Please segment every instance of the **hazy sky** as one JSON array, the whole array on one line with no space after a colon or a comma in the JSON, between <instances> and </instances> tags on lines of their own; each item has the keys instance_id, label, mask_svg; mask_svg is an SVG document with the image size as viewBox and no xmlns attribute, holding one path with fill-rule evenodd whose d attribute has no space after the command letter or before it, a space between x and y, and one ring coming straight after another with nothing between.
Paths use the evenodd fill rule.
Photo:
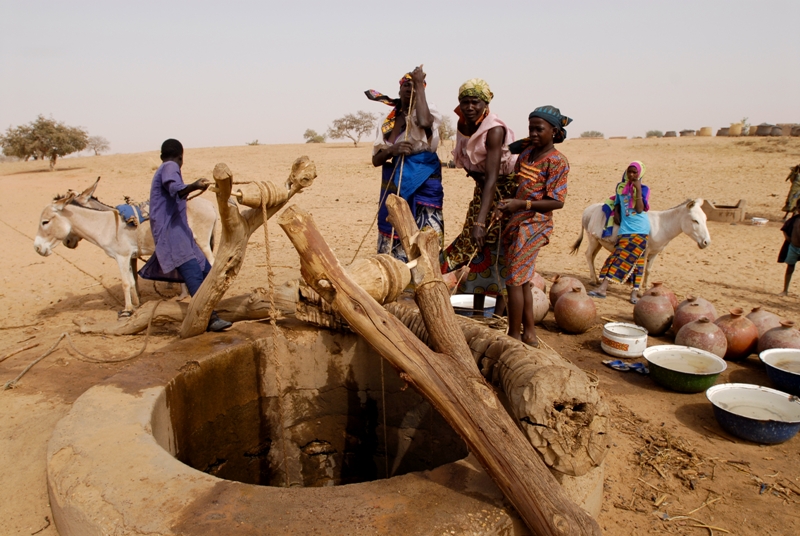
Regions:
<instances>
[{"instance_id":1,"label":"hazy sky","mask_svg":"<svg viewBox=\"0 0 800 536\"><path fill-rule=\"evenodd\" d=\"M404 2L314 1L73 1L0 0L0 130L32 120L40 113L108 138L114 153L156 150L166 137L177 137L188 147L239 145L257 139L262 143L300 143L307 127L323 132L333 119L357 109L386 114L388 107L368 101L362 91L372 88L396 96L399 76L421 63L428 74L428 99L447 114L456 106L458 85L473 76L488 80L496 97L490 107L520 135L526 135L527 114L538 105L553 104L575 120L568 129L570 138L588 130L633 137L646 131L725 126L747 115L752 123L800 122L800 1L679 0L601 1L408 1Z\"/></svg>"}]
</instances>

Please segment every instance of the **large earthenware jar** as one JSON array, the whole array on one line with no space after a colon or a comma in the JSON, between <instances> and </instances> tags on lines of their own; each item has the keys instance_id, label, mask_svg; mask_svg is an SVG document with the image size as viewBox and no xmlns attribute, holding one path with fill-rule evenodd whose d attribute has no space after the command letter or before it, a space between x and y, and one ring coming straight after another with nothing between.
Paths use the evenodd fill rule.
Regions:
<instances>
[{"instance_id":1,"label":"large earthenware jar","mask_svg":"<svg viewBox=\"0 0 800 536\"><path fill-rule=\"evenodd\" d=\"M653 286L645 292L645 295L648 295L655 291L658 291L662 294L668 297L674 309L676 312L679 304L676 294L662 284L664 282L658 281L653 283Z\"/></svg>"},{"instance_id":2,"label":"large earthenware jar","mask_svg":"<svg viewBox=\"0 0 800 536\"><path fill-rule=\"evenodd\" d=\"M795 322L787 320L781 320L780 326L771 329L764 334L759 340L757 349L759 353L765 350L773 348L791 348L800 349L800 332L795 327Z\"/></svg>"},{"instance_id":3,"label":"large earthenware jar","mask_svg":"<svg viewBox=\"0 0 800 536\"><path fill-rule=\"evenodd\" d=\"M538 272L534 272L533 280L531 280L532 286L533 286L541 290L546 296L546 284L545 280Z\"/></svg>"},{"instance_id":4,"label":"large earthenware jar","mask_svg":"<svg viewBox=\"0 0 800 536\"><path fill-rule=\"evenodd\" d=\"M550 306L549 300L543 291L534 286L531 291L533 302L534 319L536 324L539 324L546 316L549 310Z\"/></svg>"},{"instance_id":5,"label":"large earthenware jar","mask_svg":"<svg viewBox=\"0 0 800 536\"><path fill-rule=\"evenodd\" d=\"M585 293L585 289L582 283L573 277L556 275L551 286L549 297L551 305L554 307L559 298L564 294L571 291L575 287L580 287L583 293Z\"/></svg>"},{"instance_id":6,"label":"large earthenware jar","mask_svg":"<svg viewBox=\"0 0 800 536\"><path fill-rule=\"evenodd\" d=\"M719 326L712 322L706 317L702 317L699 319L688 323L681 327L677 333L675 339L675 344L685 346L696 348L710 352L722 358L726 353L727 343L725 334Z\"/></svg>"},{"instance_id":7,"label":"large earthenware jar","mask_svg":"<svg viewBox=\"0 0 800 536\"><path fill-rule=\"evenodd\" d=\"M727 351L723 357L728 360L737 361L745 359L757 350L758 340L758 329L754 323L744 316L744 311L740 308L730 309L730 314L719 317L714 323L724 332L727 342Z\"/></svg>"},{"instance_id":8,"label":"large earthenware jar","mask_svg":"<svg viewBox=\"0 0 800 536\"><path fill-rule=\"evenodd\" d=\"M716 314L712 306L703 300L703 302L697 301L686 301L677 309L673 323L673 333L677 333L679 329L689 322L695 321L702 317L705 317L712 321L716 320Z\"/></svg>"},{"instance_id":9,"label":"large earthenware jar","mask_svg":"<svg viewBox=\"0 0 800 536\"><path fill-rule=\"evenodd\" d=\"M679 303L676 312L685 306L691 303L697 303L704 308L704 311L706 311L706 316L712 321L716 320L718 316L715 308L712 303L702 297L688 296L687 299Z\"/></svg>"},{"instance_id":10,"label":"large earthenware jar","mask_svg":"<svg viewBox=\"0 0 800 536\"><path fill-rule=\"evenodd\" d=\"M660 335L666 332L672 324L674 316L674 311L668 297L662 294L658 290L639 299L634 308L634 319L635 323L647 329L649 334L654 335Z\"/></svg>"},{"instance_id":11,"label":"large earthenware jar","mask_svg":"<svg viewBox=\"0 0 800 536\"><path fill-rule=\"evenodd\" d=\"M780 326L780 316L765 310L760 306L758 306L753 308L747 317L750 320L756 325L759 338L771 329Z\"/></svg>"},{"instance_id":12,"label":"large earthenware jar","mask_svg":"<svg viewBox=\"0 0 800 536\"><path fill-rule=\"evenodd\" d=\"M596 310L593 300L587 295L582 287L574 286L571 291L561 295L555 305L554 312L556 323L565 331L569 333L583 333L593 326L595 322Z\"/></svg>"}]
</instances>

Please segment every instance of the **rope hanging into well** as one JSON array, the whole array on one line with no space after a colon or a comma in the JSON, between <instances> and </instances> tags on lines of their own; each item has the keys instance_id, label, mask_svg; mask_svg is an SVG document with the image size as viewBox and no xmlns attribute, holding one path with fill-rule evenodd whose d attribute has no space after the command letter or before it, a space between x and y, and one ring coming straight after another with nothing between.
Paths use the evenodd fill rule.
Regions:
<instances>
[{"instance_id":1,"label":"rope hanging into well","mask_svg":"<svg viewBox=\"0 0 800 536\"><path fill-rule=\"evenodd\" d=\"M271 263L268 223L268 201L275 198L275 185L264 181L256 182L261 194L261 205L265 244L265 262L267 269L270 324L273 330L271 359L275 368L275 377L278 394L278 408L280 423L284 471L285 487L290 487L290 482L284 408L283 409L284 400L282 383L280 379L280 363L278 359L277 336L282 333L277 324L278 313L274 301L274 274Z\"/></svg>"}]
</instances>

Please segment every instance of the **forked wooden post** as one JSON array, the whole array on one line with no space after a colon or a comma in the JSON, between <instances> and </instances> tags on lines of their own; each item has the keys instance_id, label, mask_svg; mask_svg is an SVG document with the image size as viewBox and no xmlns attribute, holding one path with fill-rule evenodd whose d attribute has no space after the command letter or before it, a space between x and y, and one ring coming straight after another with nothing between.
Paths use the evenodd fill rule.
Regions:
<instances>
[{"instance_id":1,"label":"forked wooden post","mask_svg":"<svg viewBox=\"0 0 800 536\"><path fill-rule=\"evenodd\" d=\"M180 331L180 338L188 338L205 332L210 316L215 307L236 277L243 261L248 240L252 233L265 222L262 207L245 209L240 212L238 206L229 203L232 190L233 174L225 163L215 165L213 175L216 185L216 195L222 227L221 245L216 253L216 260L210 272L190 303ZM273 215L284 206L291 197L312 183L316 175L315 164L306 157L301 157L295 161L284 191L280 191L273 185L268 189L275 194L276 200L261 200L267 204L267 219Z\"/></svg>"},{"instance_id":2,"label":"forked wooden post","mask_svg":"<svg viewBox=\"0 0 800 536\"><path fill-rule=\"evenodd\" d=\"M310 214L290 206L277 220L300 254L302 272L306 282L333 306L335 310L391 364L401 372L404 378L432 403L462 437L534 533L540 535L600 535L600 528L591 517L570 501L506 411L469 356L454 356L434 352L424 344L397 319L383 308L349 277L317 229ZM437 287L441 287L446 295L445 285L436 280L435 271L421 267L415 276L427 296L419 301L432 336L438 322L442 324L444 333L438 336L437 348L445 340L450 340L457 350L467 346L462 333L451 333L451 323L445 319L454 315L449 302ZM431 252L430 239L422 238L422 249ZM407 252L414 246L404 243ZM434 264L429 257L424 263Z\"/></svg>"}]
</instances>

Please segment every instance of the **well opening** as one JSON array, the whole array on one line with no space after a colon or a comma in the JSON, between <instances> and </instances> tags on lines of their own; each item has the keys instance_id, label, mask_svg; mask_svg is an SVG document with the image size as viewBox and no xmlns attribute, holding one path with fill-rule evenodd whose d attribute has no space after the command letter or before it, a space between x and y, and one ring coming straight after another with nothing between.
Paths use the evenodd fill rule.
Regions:
<instances>
[{"instance_id":1,"label":"well opening","mask_svg":"<svg viewBox=\"0 0 800 536\"><path fill-rule=\"evenodd\" d=\"M268 486L321 487L366 482L433 468L462 459L469 453L464 442L434 408L403 381L392 367L381 363L381 358L358 334L283 328L275 339L265 338L186 364L166 388L166 403L170 414L169 433L153 433L161 445L186 465L223 479Z\"/></svg>"}]
</instances>

